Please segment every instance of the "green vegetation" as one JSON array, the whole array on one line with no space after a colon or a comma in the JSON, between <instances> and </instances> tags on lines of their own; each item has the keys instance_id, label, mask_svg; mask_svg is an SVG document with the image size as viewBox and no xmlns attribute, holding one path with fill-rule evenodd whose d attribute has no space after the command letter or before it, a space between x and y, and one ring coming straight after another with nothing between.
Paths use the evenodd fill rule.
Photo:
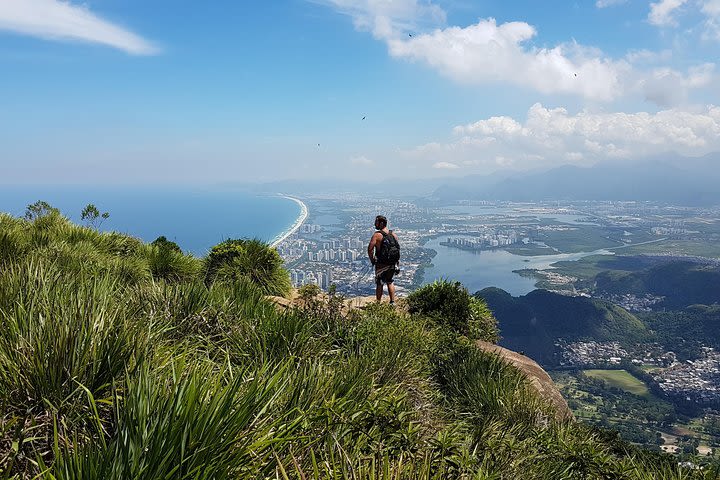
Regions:
<instances>
[{"instance_id":1,"label":"green vegetation","mask_svg":"<svg viewBox=\"0 0 720 480\"><path fill-rule=\"evenodd\" d=\"M657 306L674 309L681 308L694 304L711 304L720 302L720 290L717 286L720 282L720 267L705 265L682 261L672 261L662 263L640 271L630 273L614 271L601 272L595 277L596 291L611 294L625 294L642 295L649 294L666 297L664 301Z\"/></svg>"},{"instance_id":2,"label":"green vegetation","mask_svg":"<svg viewBox=\"0 0 720 480\"><path fill-rule=\"evenodd\" d=\"M564 227L562 230L558 229L543 230L535 240L539 240L563 253L567 253L588 252L606 248L616 247L622 244L623 230L613 229L591 225L573 225L568 228L568 226L554 222L546 221L540 223L549 226L559 226Z\"/></svg>"},{"instance_id":3,"label":"green vegetation","mask_svg":"<svg viewBox=\"0 0 720 480\"><path fill-rule=\"evenodd\" d=\"M686 255L713 258L720 258L720 246L718 243L691 239L668 239L659 242L643 245L631 245L623 249L623 254L632 255L638 255L643 254L650 255L654 254L667 255Z\"/></svg>"},{"instance_id":4,"label":"green vegetation","mask_svg":"<svg viewBox=\"0 0 720 480\"><path fill-rule=\"evenodd\" d=\"M182 251L178 244L174 242L169 240L164 236L160 236L154 240L151 245L158 247L161 249L165 249L173 251L178 253L182 253Z\"/></svg>"},{"instance_id":5,"label":"green vegetation","mask_svg":"<svg viewBox=\"0 0 720 480\"><path fill-rule=\"evenodd\" d=\"M105 220L109 219L109 212L102 212L93 204L88 204L83 209L81 213L81 220L85 221L87 226L91 226L94 228L99 228Z\"/></svg>"},{"instance_id":6,"label":"green vegetation","mask_svg":"<svg viewBox=\"0 0 720 480\"><path fill-rule=\"evenodd\" d=\"M472 321L493 319L478 300L467 301L467 293L457 284L438 285L414 295L423 312L409 314L380 305L345 313L336 300L284 311L264 295L284 289L255 269L261 262L248 265L242 255L262 252L257 241L225 242L203 261L158 244L150 246L130 237L74 225L53 209L41 209L27 221L0 214L0 475L4 478L87 479L380 478L384 479L505 478L554 479L621 478L644 480L703 478L706 472L680 468L672 457L648 453L619 440L615 434L574 422L558 422L551 407L530 388L522 374L494 356L480 351L457 327L472 335ZM438 312L465 312L462 319L442 318ZM436 291L452 293L448 306Z\"/></svg>"},{"instance_id":7,"label":"green vegetation","mask_svg":"<svg viewBox=\"0 0 720 480\"><path fill-rule=\"evenodd\" d=\"M496 343L499 337L497 322L485 303L471 296L467 290L458 282L450 282L446 280L439 280L422 287L408 296L407 301L409 312L425 316L433 320L439 325L451 328L455 333L490 342Z\"/></svg>"},{"instance_id":8,"label":"green vegetation","mask_svg":"<svg viewBox=\"0 0 720 480\"><path fill-rule=\"evenodd\" d=\"M657 451L661 441L658 432L662 430L669 430L677 420L677 414L672 404L649 393L646 388L644 391L637 385L638 379L629 380L625 371L589 370L587 371L566 371L550 372L553 379L557 383L574 414L585 421L601 426L619 431L622 437L627 440ZM630 392L627 387L644 392L640 396Z\"/></svg>"},{"instance_id":9,"label":"green vegetation","mask_svg":"<svg viewBox=\"0 0 720 480\"><path fill-rule=\"evenodd\" d=\"M534 243L522 244L524 243L517 243L502 247L502 249L514 254L527 257L543 255L551 255L557 253L552 248Z\"/></svg>"},{"instance_id":10,"label":"green vegetation","mask_svg":"<svg viewBox=\"0 0 720 480\"><path fill-rule=\"evenodd\" d=\"M513 350L522 351L545 365L554 365L557 360L555 356L555 342L560 338L570 341L590 340L601 341L619 341L632 343L646 339L649 334L644 324L634 316L623 309L608 302L584 297L569 297L543 290L535 290L524 296L514 297L499 288L487 288L475 294L485 301L499 322L503 345Z\"/></svg>"},{"instance_id":11,"label":"green vegetation","mask_svg":"<svg viewBox=\"0 0 720 480\"><path fill-rule=\"evenodd\" d=\"M627 388L636 385L637 379L629 382L623 371L554 371L549 373L559 387L576 417L586 422L618 431L624 439L651 450L673 452L679 459L701 464L712 462L717 466L718 456L717 448L720 444L720 419L717 415L707 414L694 418L683 416L673 404L648 392L642 395L631 394Z\"/></svg>"},{"instance_id":12,"label":"green vegetation","mask_svg":"<svg viewBox=\"0 0 720 480\"><path fill-rule=\"evenodd\" d=\"M667 350L675 352L680 360L696 359L702 355L702 346L720 348L720 306L693 305L683 310L677 311L643 313L637 315L654 333L654 339Z\"/></svg>"},{"instance_id":13,"label":"green vegetation","mask_svg":"<svg viewBox=\"0 0 720 480\"><path fill-rule=\"evenodd\" d=\"M625 370L601 370L593 369L583 371L588 377L600 379L604 381L611 386L625 391L635 395L645 397L649 395L649 391L646 385L641 381Z\"/></svg>"},{"instance_id":14,"label":"green vegetation","mask_svg":"<svg viewBox=\"0 0 720 480\"><path fill-rule=\"evenodd\" d=\"M287 296L292 287L288 273L283 267L283 261L276 250L268 248L266 244L256 239L240 239L238 240L227 240L213 247L208 255L206 263L206 282L210 283L217 280L236 280L243 277L249 279L260 288L263 293L270 295Z\"/></svg>"}]
</instances>

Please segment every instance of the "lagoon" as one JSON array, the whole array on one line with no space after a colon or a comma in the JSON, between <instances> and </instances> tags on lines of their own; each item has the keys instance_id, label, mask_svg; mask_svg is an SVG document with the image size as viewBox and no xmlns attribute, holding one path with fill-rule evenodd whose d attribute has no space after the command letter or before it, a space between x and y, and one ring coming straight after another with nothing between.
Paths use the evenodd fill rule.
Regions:
<instances>
[{"instance_id":1,"label":"lagoon","mask_svg":"<svg viewBox=\"0 0 720 480\"><path fill-rule=\"evenodd\" d=\"M591 252L583 252L568 254L529 256L516 255L500 249L476 251L469 251L440 245L440 241L445 241L451 235L432 239L426 243L423 247L435 250L438 254L432 259L433 266L425 270L424 283L429 283L437 279L444 278L454 281L460 281L472 294L486 287L499 287L514 296L524 295L535 289L536 280L521 276L512 270L531 269L548 269L554 262L578 260L588 255L613 255L611 251L602 249Z\"/></svg>"}]
</instances>

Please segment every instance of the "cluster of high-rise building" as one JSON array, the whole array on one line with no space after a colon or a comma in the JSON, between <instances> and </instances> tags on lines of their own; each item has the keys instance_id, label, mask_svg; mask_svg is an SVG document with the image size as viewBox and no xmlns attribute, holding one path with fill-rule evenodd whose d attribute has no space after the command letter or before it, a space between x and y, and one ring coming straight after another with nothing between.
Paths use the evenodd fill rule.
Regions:
<instances>
[{"instance_id":1,"label":"cluster of high-rise building","mask_svg":"<svg viewBox=\"0 0 720 480\"><path fill-rule=\"evenodd\" d=\"M317 285L324 290L327 290L333 281L333 276L332 269L329 267L323 270L302 270L296 269L290 270L290 274L293 287L297 287L308 284L313 284Z\"/></svg>"},{"instance_id":2,"label":"cluster of high-rise building","mask_svg":"<svg viewBox=\"0 0 720 480\"><path fill-rule=\"evenodd\" d=\"M322 227L318 225L310 224L305 224L301 225L300 231L303 233L317 233L321 231Z\"/></svg>"},{"instance_id":3,"label":"cluster of high-rise building","mask_svg":"<svg viewBox=\"0 0 720 480\"><path fill-rule=\"evenodd\" d=\"M311 262L354 262L363 258L365 250L364 243L358 238L347 237L343 239L327 241L320 244L302 239L295 239L284 242L276 248L282 257L289 261L300 260Z\"/></svg>"},{"instance_id":4,"label":"cluster of high-rise building","mask_svg":"<svg viewBox=\"0 0 720 480\"><path fill-rule=\"evenodd\" d=\"M346 237L346 238L324 242L317 247L323 247L315 251L306 250L303 256L305 260L312 262L354 262L362 258L364 245L362 241L356 238Z\"/></svg>"},{"instance_id":5,"label":"cluster of high-rise building","mask_svg":"<svg viewBox=\"0 0 720 480\"><path fill-rule=\"evenodd\" d=\"M448 237L444 245L464 249L479 249L491 247L507 246L518 242L518 235L513 231L509 231L509 232L493 234L487 234L480 237L462 238L463 237L458 238Z\"/></svg>"},{"instance_id":6,"label":"cluster of high-rise building","mask_svg":"<svg viewBox=\"0 0 720 480\"><path fill-rule=\"evenodd\" d=\"M330 249L332 250L322 250L315 252L306 252L306 260L311 261L327 261L350 262L357 261L361 256L361 252L357 250L346 250L340 249L336 250Z\"/></svg>"}]
</instances>

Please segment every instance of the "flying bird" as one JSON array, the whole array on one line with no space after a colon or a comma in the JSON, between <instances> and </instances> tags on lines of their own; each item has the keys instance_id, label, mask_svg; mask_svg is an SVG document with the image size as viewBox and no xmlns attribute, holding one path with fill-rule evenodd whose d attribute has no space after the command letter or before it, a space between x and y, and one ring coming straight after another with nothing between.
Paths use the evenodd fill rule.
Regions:
<instances>
[{"instance_id":1,"label":"flying bird","mask_svg":"<svg viewBox=\"0 0 720 480\"><path fill-rule=\"evenodd\" d=\"M362 120L365 120L366 118L366 116L363 116Z\"/></svg>"}]
</instances>

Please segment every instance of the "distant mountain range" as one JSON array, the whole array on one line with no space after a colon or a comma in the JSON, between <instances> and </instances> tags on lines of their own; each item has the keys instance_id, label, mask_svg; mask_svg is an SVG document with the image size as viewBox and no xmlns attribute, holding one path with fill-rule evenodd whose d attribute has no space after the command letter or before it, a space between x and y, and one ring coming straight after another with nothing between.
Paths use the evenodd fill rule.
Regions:
<instances>
[{"instance_id":1,"label":"distant mountain range","mask_svg":"<svg viewBox=\"0 0 720 480\"><path fill-rule=\"evenodd\" d=\"M449 181L434 191L432 198L441 203L467 199L513 201L570 200L658 201L684 205L704 205L720 203L720 152L698 158L688 158L675 155L668 155L631 163L600 164L592 167L562 166L548 171L509 175L470 176Z\"/></svg>"},{"instance_id":2,"label":"distant mountain range","mask_svg":"<svg viewBox=\"0 0 720 480\"><path fill-rule=\"evenodd\" d=\"M589 167L567 165L548 170L538 170L527 172L504 170L485 175L471 175L463 177L440 177L424 179L389 178L371 182L340 179L291 180L258 184L234 185L257 192L280 192L301 194L309 192L356 192L408 197L426 204L444 204L464 200L508 201L527 202L549 200L569 200L656 201L691 206L720 204L720 152L697 158L683 157L672 153L636 161L604 163Z\"/></svg>"}]
</instances>

